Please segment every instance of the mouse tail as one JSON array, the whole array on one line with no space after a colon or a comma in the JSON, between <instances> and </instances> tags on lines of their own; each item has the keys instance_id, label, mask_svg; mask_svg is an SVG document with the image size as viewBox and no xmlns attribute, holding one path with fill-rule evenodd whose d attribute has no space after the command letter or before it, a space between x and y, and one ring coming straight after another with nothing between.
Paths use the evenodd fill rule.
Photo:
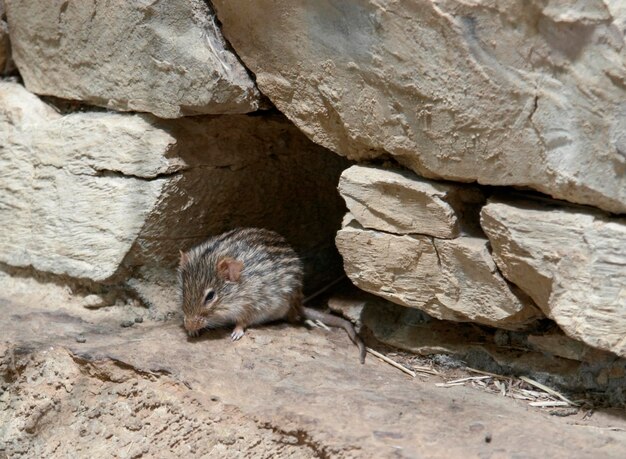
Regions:
<instances>
[{"instance_id":1,"label":"mouse tail","mask_svg":"<svg viewBox=\"0 0 626 459\"><path fill-rule=\"evenodd\" d=\"M354 344L356 344L359 349L359 355L361 364L363 364L365 360L366 350L365 344L356 332L352 323L345 319L304 306L301 309L302 318L314 321L318 320L330 326L344 329Z\"/></svg>"}]
</instances>

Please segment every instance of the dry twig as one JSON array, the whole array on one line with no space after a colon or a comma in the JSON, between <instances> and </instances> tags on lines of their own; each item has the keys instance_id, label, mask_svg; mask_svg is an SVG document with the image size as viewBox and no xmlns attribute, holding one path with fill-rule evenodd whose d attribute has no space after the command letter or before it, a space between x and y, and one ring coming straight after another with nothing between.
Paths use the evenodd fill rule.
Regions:
<instances>
[{"instance_id":1,"label":"dry twig","mask_svg":"<svg viewBox=\"0 0 626 459\"><path fill-rule=\"evenodd\" d=\"M403 365L376 351L366 346L367 353L368 352L383 361L387 363L405 373L415 378L417 375L416 373Z\"/></svg>"},{"instance_id":2,"label":"dry twig","mask_svg":"<svg viewBox=\"0 0 626 459\"><path fill-rule=\"evenodd\" d=\"M540 383L529 378L524 376L520 376L521 380L529 384L538 388L551 395L558 398L572 406L579 406L578 404L568 399L564 396L558 392Z\"/></svg>"}]
</instances>

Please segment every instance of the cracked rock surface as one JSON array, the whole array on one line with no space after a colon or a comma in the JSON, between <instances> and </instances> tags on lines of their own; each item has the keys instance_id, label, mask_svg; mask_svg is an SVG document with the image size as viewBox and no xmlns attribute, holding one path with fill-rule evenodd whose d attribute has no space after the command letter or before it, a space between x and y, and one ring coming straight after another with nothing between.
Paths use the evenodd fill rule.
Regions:
<instances>
[{"instance_id":1,"label":"cracked rock surface","mask_svg":"<svg viewBox=\"0 0 626 459\"><path fill-rule=\"evenodd\" d=\"M516 284L533 299L546 315L556 321L566 334L593 347L609 351L626 358L626 219L612 217L603 212L560 205L556 203L515 199L493 199L481 210L481 222L493 248L493 258L505 277Z\"/></svg>"},{"instance_id":2,"label":"cracked rock surface","mask_svg":"<svg viewBox=\"0 0 626 459\"><path fill-rule=\"evenodd\" d=\"M178 252L234 226L262 226L281 231L311 265L323 272L336 262L336 251L328 242L336 231L344 208L335 188L340 172L346 165L346 160L313 143L280 114L260 116L236 115L194 117L175 120L161 120L152 116L95 111L62 114L16 83L0 82L0 168L4 172L0 190L0 261L16 267L33 267L37 270L96 281L108 281L136 266L153 265L168 267L177 263Z\"/></svg>"},{"instance_id":3,"label":"cracked rock surface","mask_svg":"<svg viewBox=\"0 0 626 459\"><path fill-rule=\"evenodd\" d=\"M204 333L200 339L188 340L177 316L168 321L145 320L130 327L119 327L124 314L141 314L141 307L103 308L91 312L61 287L35 285L32 279L7 278L3 282L29 282L23 293L0 298L2 340L0 346L0 455L12 457L86 456L147 457L346 457L540 457L624 457L625 432L571 424L566 420L530 410L524 405L465 387L438 388L431 382L411 379L369 356L364 366L359 364L356 350L342 331L328 332L284 324L251 329L243 340L232 344L225 329ZM42 288L48 303L44 305L36 295Z\"/></svg>"},{"instance_id":4,"label":"cracked rock surface","mask_svg":"<svg viewBox=\"0 0 626 459\"><path fill-rule=\"evenodd\" d=\"M376 1L347 2L343 0L316 2L285 0L263 0L252 3L242 0L213 0L225 36L248 67L255 73L259 88L290 119L315 141L352 159L367 159L387 154L424 177L494 185L526 186L563 200L592 205L617 213L626 213L626 57L625 34L626 10L620 0L573 2L531 0L522 2L510 0L496 2L444 0Z\"/></svg>"},{"instance_id":5,"label":"cracked rock surface","mask_svg":"<svg viewBox=\"0 0 626 459\"><path fill-rule=\"evenodd\" d=\"M261 96L249 74L226 43L206 2L200 0L133 2L64 1L28 2L5 0L14 59L28 89L35 93L82 101L120 111L149 112L163 118L176 118L186 115L240 113L252 112L259 108Z\"/></svg>"},{"instance_id":6,"label":"cracked rock surface","mask_svg":"<svg viewBox=\"0 0 626 459\"><path fill-rule=\"evenodd\" d=\"M338 188L350 211L344 218L342 227L336 237L336 244L343 258L345 272L357 287L400 305L420 309L439 319L463 322L473 322L509 329L521 329L543 316L530 298L503 278L491 256L487 240L478 224L478 215L483 198L479 190L464 185L432 182L407 171L356 165L342 172ZM406 212L415 207L420 211Z\"/></svg>"}]
</instances>

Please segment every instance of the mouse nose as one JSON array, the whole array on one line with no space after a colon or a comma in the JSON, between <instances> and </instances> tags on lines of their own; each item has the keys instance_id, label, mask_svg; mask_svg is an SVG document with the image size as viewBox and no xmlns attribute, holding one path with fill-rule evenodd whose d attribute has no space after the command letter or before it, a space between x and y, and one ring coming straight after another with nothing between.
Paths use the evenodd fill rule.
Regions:
<instances>
[{"instance_id":1,"label":"mouse nose","mask_svg":"<svg viewBox=\"0 0 626 459\"><path fill-rule=\"evenodd\" d=\"M204 321L202 318L195 316L197 317L184 317L184 325L185 329L189 332L194 332L198 331L203 328L205 327Z\"/></svg>"}]
</instances>

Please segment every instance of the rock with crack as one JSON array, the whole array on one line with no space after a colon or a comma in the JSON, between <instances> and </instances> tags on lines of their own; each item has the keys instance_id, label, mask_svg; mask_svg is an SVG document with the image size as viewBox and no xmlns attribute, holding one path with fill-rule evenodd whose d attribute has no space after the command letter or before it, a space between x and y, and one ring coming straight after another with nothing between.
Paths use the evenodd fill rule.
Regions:
<instances>
[{"instance_id":1,"label":"rock with crack","mask_svg":"<svg viewBox=\"0 0 626 459\"><path fill-rule=\"evenodd\" d=\"M440 319L479 323L513 329L523 327L541 315L526 296L511 286L502 278L489 254L488 242L478 227L478 209L484 198L478 189L457 184L437 183L417 176L409 171L363 166L353 166L342 173L339 189L350 211L344 219L343 227L336 237L337 246L344 260L344 267L349 277L358 287L401 305L420 309Z\"/></svg>"},{"instance_id":2,"label":"rock with crack","mask_svg":"<svg viewBox=\"0 0 626 459\"><path fill-rule=\"evenodd\" d=\"M144 118L108 113L79 113L64 117L16 83L0 83L0 135L2 146L0 153L0 168L4 171L0 192L0 261L13 266L32 266L39 270L100 281L112 277L139 234L151 210L157 203L167 181L180 179L175 175L170 179L162 176L175 173L184 167L184 162L177 158L168 159L165 154L175 146L176 139Z\"/></svg>"},{"instance_id":3,"label":"rock with crack","mask_svg":"<svg viewBox=\"0 0 626 459\"><path fill-rule=\"evenodd\" d=\"M263 117L240 115L212 116L175 120L160 120L148 115L134 115L103 112L80 112L62 115L17 84L0 82L0 167L4 177L0 187L0 262L17 267L33 267L38 270L97 281L113 281L134 266L160 265L167 268L176 264L179 249L185 249L207 237L235 226L264 226L281 231L303 255L309 267L328 267L334 261L335 249L328 241L336 232L344 207L335 190L336 182L347 161L310 141L280 115Z\"/></svg>"},{"instance_id":4,"label":"rock with crack","mask_svg":"<svg viewBox=\"0 0 626 459\"><path fill-rule=\"evenodd\" d=\"M481 213L482 225L491 242L495 261L505 277L529 294L547 316L555 320L566 334L591 346L612 352L624 358L626 351L626 220L610 217L604 213L543 202L515 200L502 201L494 200L484 207Z\"/></svg>"},{"instance_id":5,"label":"rock with crack","mask_svg":"<svg viewBox=\"0 0 626 459\"><path fill-rule=\"evenodd\" d=\"M617 213L626 213L626 55L625 36L626 10L619 1L557 2L530 1L474 2L419 0L396 2L330 0L321 2L263 0L252 3L242 0L213 0L226 37L256 77L257 85L271 101L313 140L355 160L390 154L403 164L425 177L494 185L511 185L529 187L567 201L592 205Z\"/></svg>"},{"instance_id":6,"label":"rock with crack","mask_svg":"<svg viewBox=\"0 0 626 459\"><path fill-rule=\"evenodd\" d=\"M424 179L408 171L359 165L355 165L342 172L338 188L350 212L363 227L398 234L417 234L428 235L440 238L454 238L459 236L464 217L471 221L472 210L485 200L478 189L457 184L440 183ZM466 226L472 222L467 220Z\"/></svg>"},{"instance_id":7,"label":"rock with crack","mask_svg":"<svg viewBox=\"0 0 626 459\"><path fill-rule=\"evenodd\" d=\"M623 405L626 392L626 359L616 358L614 354L589 347L583 343L565 337L557 331L538 335L529 334L523 331L510 331L474 326L470 324L453 324L433 318L419 310L402 307L375 296L362 292L357 296L345 295L340 303L341 309L360 308L359 319L378 340L392 346L423 356L432 356L433 360L446 367L455 368L467 366L500 374L523 374L552 387L559 387L578 392L589 391L605 394L606 400L617 405Z\"/></svg>"},{"instance_id":8,"label":"rock with crack","mask_svg":"<svg viewBox=\"0 0 626 459\"><path fill-rule=\"evenodd\" d=\"M11 55L11 46L8 27L6 20L4 1L0 0L0 74L4 75L12 72L15 68Z\"/></svg>"},{"instance_id":9,"label":"rock with crack","mask_svg":"<svg viewBox=\"0 0 626 459\"><path fill-rule=\"evenodd\" d=\"M256 110L260 103L260 94L249 74L223 39L209 6L202 0L135 2L98 2L94 0L75 2L60 1L28 2L5 0L14 58L27 88L33 93L77 100L118 110L149 112L164 118L174 118L186 115L244 113Z\"/></svg>"},{"instance_id":10,"label":"rock with crack","mask_svg":"<svg viewBox=\"0 0 626 459\"><path fill-rule=\"evenodd\" d=\"M437 318L462 322L473 322L510 329L522 328L542 315L524 294L510 287L500 275L489 253L487 241L481 238L464 236L452 240L438 239L421 235L397 235L363 228L359 223L348 215L344 220L344 227L337 233L336 244L344 260L344 267L348 276L357 287L401 305L420 309Z\"/></svg>"},{"instance_id":11,"label":"rock with crack","mask_svg":"<svg viewBox=\"0 0 626 459\"><path fill-rule=\"evenodd\" d=\"M154 322L150 318L127 329L118 325L125 312L119 307L93 311L79 305L71 293L56 284L57 298L43 285L38 289L29 278L22 295L15 296L15 278L3 279L0 271L0 331L0 456L17 458L82 456L109 457L112 450L121 451L119 457L249 457L312 458L397 457L400 450L405 457L493 457L494 444L483 441L486 435L492 437L503 457L595 457L623 459L626 420L613 417L608 430L574 427L558 416L546 416L512 400L470 387L435 388L434 379L411 378L373 357L360 365L355 348L343 332L275 324L253 329L235 345L222 330L206 331L201 338L189 340L177 319ZM392 339L419 349L439 347L463 355L477 354L490 333L477 327L440 323L434 328L414 324L417 311L397 306L395 315L382 299L366 306L365 322ZM574 379L578 365L544 359L552 372L567 383ZM533 377L538 366L517 350L508 353L520 364L513 367ZM605 385L616 387L623 395L624 375L610 374ZM507 360L497 357L508 351L488 346L494 360L505 366ZM399 355L401 362L413 367L416 361ZM444 378L453 379L452 373L440 364ZM48 297L55 307L39 300ZM594 377L598 369L587 368Z\"/></svg>"}]
</instances>

